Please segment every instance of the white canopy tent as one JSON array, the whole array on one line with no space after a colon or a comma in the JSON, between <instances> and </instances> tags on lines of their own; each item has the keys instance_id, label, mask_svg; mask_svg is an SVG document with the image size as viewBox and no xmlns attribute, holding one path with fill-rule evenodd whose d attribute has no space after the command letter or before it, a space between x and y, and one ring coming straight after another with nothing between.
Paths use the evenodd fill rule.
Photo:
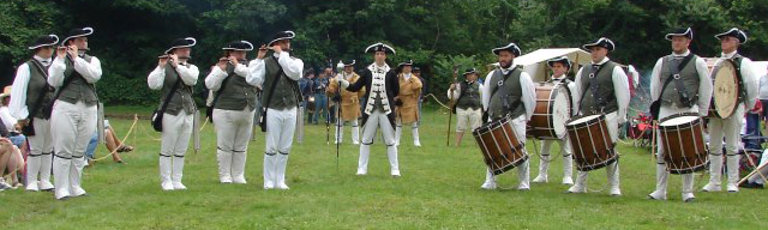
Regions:
<instances>
[{"instance_id":1,"label":"white canopy tent","mask_svg":"<svg viewBox=\"0 0 768 230\"><path fill-rule=\"evenodd\" d=\"M591 57L589 53L579 48L550 48L546 49L540 49L516 58L515 57L514 64L523 67L523 71L527 72L532 78L533 82L538 82L550 79L548 67L546 61L561 56L567 56L574 65L573 72L578 71L578 66L589 64L591 61Z\"/></svg>"}]
</instances>

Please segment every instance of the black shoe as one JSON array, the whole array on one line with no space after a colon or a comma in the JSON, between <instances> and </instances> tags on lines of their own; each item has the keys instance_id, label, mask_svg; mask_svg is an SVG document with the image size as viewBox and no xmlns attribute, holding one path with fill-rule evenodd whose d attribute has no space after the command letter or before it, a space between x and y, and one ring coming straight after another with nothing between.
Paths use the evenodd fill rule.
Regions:
<instances>
[{"instance_id":1,"label":"black shoe","mask_svg":"<svg viewBox=\"0 0 768 230\"><path fill-rule=\"evenodd\" d=\"M753 182L746 182L748 183L743 183L739 185L739 187L751 189L763 189L764 187L764 185Z\"/></svg>"}]
</instances>

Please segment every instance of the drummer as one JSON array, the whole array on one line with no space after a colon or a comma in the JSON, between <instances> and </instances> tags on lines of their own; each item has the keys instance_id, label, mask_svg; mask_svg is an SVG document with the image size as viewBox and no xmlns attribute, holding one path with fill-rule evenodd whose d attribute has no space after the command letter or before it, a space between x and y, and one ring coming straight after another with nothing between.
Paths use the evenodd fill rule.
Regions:
<instances>
[{"instance_id":1,"label":"drummer","mask_svg":"<svg viewBox=\"0 0 768 230\"><path fill-rule=\"evenodd\" d=\"M716 67L725 60L732 60L736 66L736 69L741 69L739 73L746 89L740 89L739 96L735 110L731 116L723 119L716 117L711 117L708 124L710 139L709 151L710 167L710 179L708 184L703 187L703 192L714 192L721 191L722 153L722 140L725 138L728 178L727 191L733 193L738 192L739 168L740 157L738 153L739 142L740 137L739 133L743 123L743 118L746 111L752 109L756 103L758 82L757 77L752 67L752 61L748 58L740 55L737 50L740 45L747 42L747 35L741 30L737 28L733 28L725 32L714 36L720 40L722 52L721 56L715 64Z\"/></svg>"},{"instance_id":2,"label":"drummer","mask_svg":"<svg viewBox=\"0 0 768 230\"><path fill-rule=\"evenodd\" d=\"M706 116L712 94L712 83L708 74L708 70L705 60L694 54L688 49L693 37L693 32L690 27L675 30L665 35L665 39L671 42L672 53L658 59L652 72L650 85L652 102L660 99L659 120L672 115L684 113L696 113L700 116ZM667 181L669 174L664 158L664 149L660 134L657 134L657 142L656 187L655 191L648 195L649 199L660 200L666 200ZM694 179L694 173L681 174L683 182L682 197L683 202L692 202L695 198L693 193ZM677 73L679 78L672 77Z\"/></svg>"},{"instance_id":3,"label":"drummer","mask_svg":"<svg viewBox=\"0 0 768 230\"><path fill-rule=\"evenodd\" d=\"M539 168L539 175L532 181L535 183L548 183L548 172L549 164L552 160L550 156L550 149L553 143L556 142L560 145L560 153L563 158L563 178L562 183L566 185L573 185L572 174L572 166L573 160L571 154L572 153L570 144L568 142L568 137L566 136L560 140L550 140L548 139L542 140L541 157ZM575 105L577 98L572 94L577 90L574 82L568 79L566 74L571 68L571 63L567 56L562 56L547 61L547 64L553 72L553 74L548 82L558 84L565 84L572 95L568 95L571 99L571 105ZM575 113L576 109L574 106L570 106L572 111L569 111L569 115Z\"/></svg>"},{"instance_id":4,"label":"drummer","mask_svg":"<svg viewBox=\"0 0 768 230\"><path fill-rule=\"evenodd\" d=\"M581 95L576 107L579 108L579 115L587 116L592 115L605 114L609 134L614 146L618 137L618 126L626 120L626 114L630 98L627 77L620 65L610 60L607 55L615 50L615 45L609 38L601 37L597 41L583 45L582 49L590 51L592 63L581 68L576 75L575 80L578 92L574 95ZM606 166L610 196L622 196L619 184L619 175L618 160ZM575 184L565 193L586 193L588 172L579 170Z\"/></svg>"},{"instance_id":5,"label":"drummer","mask_svg":"<svg viewBox=\"0 0 768 230\"><path fill-rule=\"evenodd\" d=\"M522 143L526 143L526 124L533 114L535 107L535 87L528 73L522 71L522 67L515 66L513 63L514 58L521 55L521 49L514 43L508 43L510 44L491 50L498 58L499 67L487 74L486 82L483 86L481 94L482 96L482 103L487 115L483 116L484 121L489 121L486 116L492 120L501 119L508 115L512 120L512 126L516 135L518 140ZM529 162L527 159L517 167L519 184L517 189L523 191L530 190L529 181ZM481 188L491 190L496 188L495 176L491 173L490 169L486 169L486 179Z\"/></svg>"}]
</instances>

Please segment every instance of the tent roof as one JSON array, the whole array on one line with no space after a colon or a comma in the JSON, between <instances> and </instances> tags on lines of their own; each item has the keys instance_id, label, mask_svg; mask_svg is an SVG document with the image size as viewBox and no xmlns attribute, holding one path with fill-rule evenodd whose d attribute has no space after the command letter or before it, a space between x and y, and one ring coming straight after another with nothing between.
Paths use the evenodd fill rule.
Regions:
<instances>
[{"instance_id":1,"label":"tent roof","mask_svg":"<svg viewBox=\"0 0 768 230\"><path fill-rule=\"evenodd\" d=\"M567 56L573 62L577 62L582 65L590 63L591 57L589 53L581 49L577 48L549 48L545 49L540 49L530 53L523 55L519 57L515 58L514 63L517 65L525 66L542 62L546 62L547 60L562 56Z\"/></svg>"}]
</instances>

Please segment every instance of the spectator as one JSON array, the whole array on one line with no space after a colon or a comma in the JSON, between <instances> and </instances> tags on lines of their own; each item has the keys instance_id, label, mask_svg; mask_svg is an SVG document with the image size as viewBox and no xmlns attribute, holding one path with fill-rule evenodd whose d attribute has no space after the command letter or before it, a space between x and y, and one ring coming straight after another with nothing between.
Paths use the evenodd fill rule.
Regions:
<instances>
[{"instance_id":1,"label":"spectator","mask_svg":"<svg viewBox=\"0 0 768 230\"><path fill-rule=\"evenodd\" d=\"M761 114L760 112L760 119L765 121L768 122L768 74L761 76L759 80L759 88L758 99L759 99L763 109ZM768 123L766 126L766 132L768 135Z\"/></svg>"},{"instance_id":2,"label":"spectator","mask_svg":"<svg viewBox=\"0 0 768 230\"><path fill-rule=\"evenodd\" d=\"M125 144L117 137L116 133L113 128L109 125L109 121L105 119L104 124L105 128L104 132L104 136L108 153L115 152L112 155L113 161L116 163L123 163L120 153L133 151L134 147ZM86 157L88 157L88 165L92 164L95 157L95 151L98 145L98 133L94 132L88 145L86 149Z\"/></svg>"},{"instance_id":3,"label":"spectator","mask_svg":"<svg viewBox=\"0 0 768 230\"><path fill-rule=\"evenodd\" d=\"M20 151L11 141L11 140L5 137L0 137L0 192L9 189L15 189L21 187L21 183L19 183L18 177L18 173L23 169L24 165L24 161ZM5 177L8 176L11 178L11 184L5 183Z\"/></svg>"},{"instance_id":4,"label":"spectator","mask_svg":"<svg viewBox=\"0 0 768 230\"><path fill-rule=\"evenodd\" d=\"M20 148L24 143L26 141L26 137L20 133L21 128L17 124L17 120L11 114L8 106L10 102L11 86L6 86L4 89L2 94L0 94L0 116L3 122L2 126L9 134L7 138L11 140L14 145Z\"/></svg>"},{"instance_id":5,"label":"spectator","mask_svg":"<svg viewBox=\"0 0 768 230\"><path fill-rule=\"evenodd\" d=\"M303 78L299 82L300 91L303 98L301 106L306 112L307 119L307 123L311 123L313 118L312 114L314 114L314 98L313 87L315 75L313 70L309 69L305 74Z\"/></svg>"},{"instance_id":6,"label":"spectator","mask_svg":"<svg viewBox=\"0 0 768 230\"><path fill-rule=\"evenodd\" d=\"M418 117L423 118L422 115L422 105L425 99L425 95L427 95L427 84L425 81L425 76L422 75L419 67L414 67L413 72L414 75L419 78L419 79L422 83L422 91L419 97L418 106ZM417 123L420 127L421 121L422 119L418 119Z\"/></svg>"},{"instance_id":7,"label":"spectator","mask_svg":"<svg viewBox=\"0 0 768 230\"><path fill-rule=\"evenodd\" d=\"M321 114L326 118L326 122L330 122L330 115L328 109L328 103L327 98L325 94L326 88L328 85L328 77L324 71L313 81L313 90L315 102L315 112L312 121L313 124L318 124L318 119Z\"/></svg>"}]
</instances>

